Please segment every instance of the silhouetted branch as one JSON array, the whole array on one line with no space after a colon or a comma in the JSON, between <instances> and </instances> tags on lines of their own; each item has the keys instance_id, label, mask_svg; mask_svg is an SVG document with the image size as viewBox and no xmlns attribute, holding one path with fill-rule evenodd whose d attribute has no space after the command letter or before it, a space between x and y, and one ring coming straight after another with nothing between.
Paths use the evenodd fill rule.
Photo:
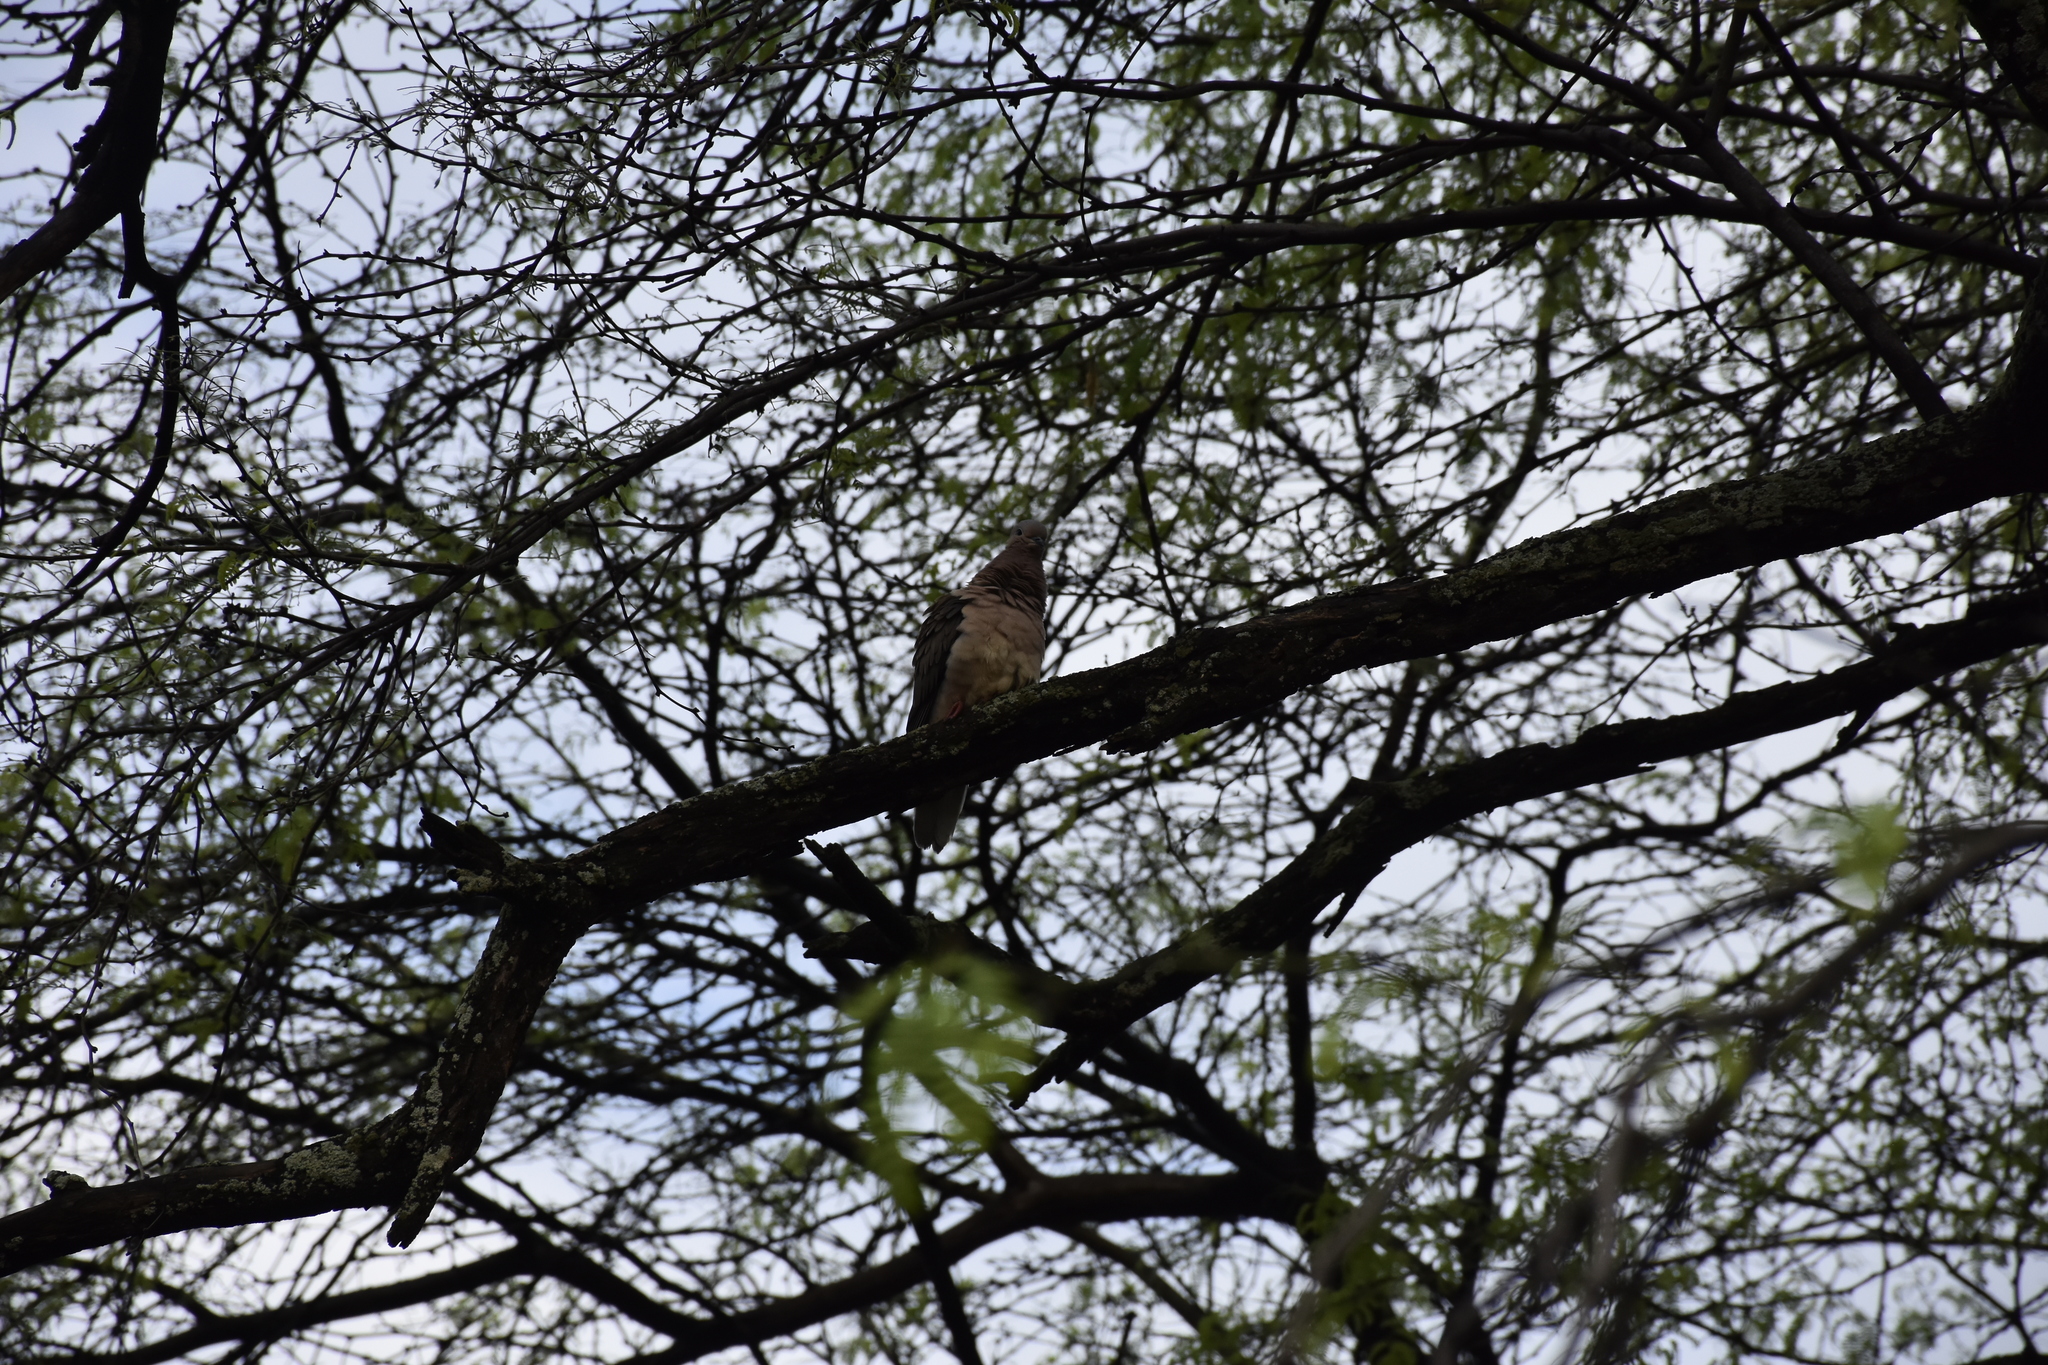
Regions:
<instances>
[{"instance_id":1,"label":"silhouetted branch","mask_svg":"<svg viewBox=\"0 0 2048 1365\"><path fill-rule=\"evenodd\" d=\"M84 168L71 198L39 229L0 255L0 298L5 298L58 263L107 223L139 206L156 153L165 73L178 13L178 0L123 0L111 7L120 14L123 26L118 56L108 82L108 94L100 116L81 139L77 155ZM78 53L90 43L107 16L104 7L90 18L74 52L73 71L83 70ZM147 263L130 260L130 279L140 279Z\"/></svg>"}]
</instances>

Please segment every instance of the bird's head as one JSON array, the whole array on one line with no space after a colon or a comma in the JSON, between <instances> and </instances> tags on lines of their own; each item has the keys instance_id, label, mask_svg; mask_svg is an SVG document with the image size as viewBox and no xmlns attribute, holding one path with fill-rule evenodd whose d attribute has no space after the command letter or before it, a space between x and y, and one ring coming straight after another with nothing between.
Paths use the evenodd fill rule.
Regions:
<instances>
[{"instance_id":1,"label":"bird's head","mask_svg":"<svg viewBox=\"0 0 2048 1365\"><path fill-rule=\"evenodd\" d=\"M1007 547L1011 549L1028 549L1034 556L1042 558L1050 531L1044 523L1034 520L1026 520L1015 526Z\"/></svg>"}]
</instances>

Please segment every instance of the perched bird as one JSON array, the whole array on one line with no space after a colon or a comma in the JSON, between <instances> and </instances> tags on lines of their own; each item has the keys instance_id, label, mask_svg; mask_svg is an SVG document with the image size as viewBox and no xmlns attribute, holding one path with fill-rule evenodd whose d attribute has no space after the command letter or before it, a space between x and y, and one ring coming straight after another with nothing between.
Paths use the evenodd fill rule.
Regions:
<instances>
[{"instance_id":1,"label":"perched bird","mask_svg":"<svg viewBox=\"0 0 2048 1365\"><path fill-rule=\"evenodd\" d=\"M913 658L913 698L906 730L957 716L973 705L1038 680L1044 649L1043 624L1046 588L1042 565L1048 531L1044 523L1028 520L1016 526L1004 549L965 586L947 593L932 605L918 631ZM968 789L963 785L939 794L916 808L913 825L916 843L936 851L951 839Z\"/></svg>"}]
</instances>

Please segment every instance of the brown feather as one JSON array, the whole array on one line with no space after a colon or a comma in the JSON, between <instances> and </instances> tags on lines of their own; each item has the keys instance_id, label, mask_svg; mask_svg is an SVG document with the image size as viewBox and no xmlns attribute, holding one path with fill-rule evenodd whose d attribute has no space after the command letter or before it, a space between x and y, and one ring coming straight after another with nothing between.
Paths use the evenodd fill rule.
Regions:
<instances>
[{"instance_id":1,"label":"brown feather","mask_svg":"<svg viewBox=\"0 0 2048 1365\"><path fill-rule=\"evenodd\" d=\"M1040 522L1020 523L1003 550L966 585L945 594L932 605L920 627L913 652L913 696L906 729L948 719L985 700L1037 680L1043 656L1043 620L1046 592L1042 563L1046 529ZM951 788L918 805L913 822L917 844L937 850L950 841L968 788Z\"/></svg>"}]
</instances>

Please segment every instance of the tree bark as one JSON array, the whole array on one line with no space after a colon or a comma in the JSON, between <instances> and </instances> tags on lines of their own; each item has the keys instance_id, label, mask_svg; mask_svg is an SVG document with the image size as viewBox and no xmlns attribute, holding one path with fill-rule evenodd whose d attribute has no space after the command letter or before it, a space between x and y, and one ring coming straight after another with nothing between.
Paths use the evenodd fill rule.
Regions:
<instances>
[{"instance_id":1,"label":"tree bark","mask_svg":"<svg viewBox=\"0 0 2048 1365\"><path fill-rule=\"evenodd\" d=\"M178 13L178 0L124 0L116 7L123 25L119 51L100 116L80 141L85 162L74 194L41 228L0 255L0 298L5 298L64 259L95 232L125 212L138 211L156 153L166 68ZM130 274L146 263L130 259ZM90 43L89 29L78 41Z\"/></svg>"},{"instance_id":2,"label":"tree bark","mask_svg":"<svg viewBox=\"0 0 2048 1365\"><path fill-rule=\"evenodd\" d=\"M2005 76L2013 83L2015 93L2040 127L2048 128L2048 7L2039 0L1966 0L1965 8L1973 26L1983 38Z\"/></svg>"}]
</instances>

